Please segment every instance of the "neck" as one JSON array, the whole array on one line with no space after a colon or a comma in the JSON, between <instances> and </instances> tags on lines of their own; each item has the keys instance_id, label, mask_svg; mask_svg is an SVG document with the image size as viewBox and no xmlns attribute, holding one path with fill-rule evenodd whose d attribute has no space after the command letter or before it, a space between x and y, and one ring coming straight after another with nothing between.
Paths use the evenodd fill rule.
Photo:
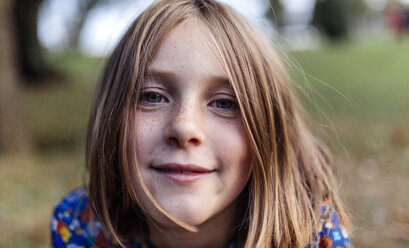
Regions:
<instances>
[{"instance_id":1,"label":"neck","mask_svg":"<svg viewBox=\"0 0 409 248\"><path fill-rule=\"evenodd\" d=\"M235 231L235 209L237 204L233 203L228 207L202 224L198 226L198 232L191 232L179 227L163 227L152 223L148 224L150 235L149 233L149 238L154 245L158 248L188 247L195 248L209 247L224 248L228 246L234 235Z\"/></svg>"}]
</instances>

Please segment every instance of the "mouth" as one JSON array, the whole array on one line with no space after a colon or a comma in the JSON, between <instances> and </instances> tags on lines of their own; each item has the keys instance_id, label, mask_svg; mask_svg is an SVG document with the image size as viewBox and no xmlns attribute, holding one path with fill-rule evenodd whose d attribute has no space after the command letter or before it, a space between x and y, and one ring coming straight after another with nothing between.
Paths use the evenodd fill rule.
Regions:
<instances>
[{"instance_id":1,"label":"mouth","mask_svg":"<svg viewBox=\"0 0 409 248\"><path fill-rule=\"evenodd\" d=\"M187 183L196 181L207 176L211 174L216 171L191 164L184 164L170 163L166 163L168 164L163 164L152 166L151 167L154 171L160 175L165 176L175 182L180 183Z\"/></svg>"},{"instance_id":2,"label":"mouth","mask_svg":"<svg viewBox=\"0 0 409 248\"><path fill-rule=\"evenodd\" d=\"M173 173L188 174L199 173L195 171L177 170L171 169L167 169L153 168L156 170L160 172L167 173Z\"/></svg>"}]
</instances>

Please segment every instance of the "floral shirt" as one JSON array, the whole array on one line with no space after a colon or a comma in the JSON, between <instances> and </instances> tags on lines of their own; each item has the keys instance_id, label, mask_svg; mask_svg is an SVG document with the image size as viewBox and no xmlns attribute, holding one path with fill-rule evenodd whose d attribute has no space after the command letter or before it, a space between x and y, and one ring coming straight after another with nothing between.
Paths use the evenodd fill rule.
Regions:
<instances>
[{"instance_id":1,"label":"floral shirt","mask_svg":"<svg viewBox=\"0 0 409 248\"><path fill-rule=\"evenodd\" d=\"M104 247L120 248L120 245L111 239L109 237L102 227L100 222L96 220L90 222L90 211L88 201L88 196L84 187L82 187L71 192L62 199L56 206L54 210L51 222L51 243L53 248L67 247L68 248L106 248ZM340 225L339 216L331 207L330 203L324 203L322 207L321 226L316 239L314 243L306 246L306 248L351 248L353 247L344 228ZM125 242L125 248L153 248L153 246L148 242L138 238ZM230 248L237 247L233 244L229 244Z\"/></svg>"}]
</instances>

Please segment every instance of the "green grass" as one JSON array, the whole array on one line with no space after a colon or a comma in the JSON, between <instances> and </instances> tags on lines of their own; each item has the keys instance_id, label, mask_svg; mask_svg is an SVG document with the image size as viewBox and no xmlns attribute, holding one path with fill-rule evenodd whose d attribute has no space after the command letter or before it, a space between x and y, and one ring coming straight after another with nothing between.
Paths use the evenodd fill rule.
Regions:
<instances>
[{"instance_id":1,"label":"green grass","mask_svg":"<svg viewBox=\"0 0 409 248\"><path fill-rule=\"evenodd\" d=\"M364 43L352 42L327 45L316 50L292 53L294 58L305 73L306 77L296 68L293 74L301 101L313 118L308 122L309 126L329 144L337 161L337 170L342 182L340 191L353 216L354 230L353 241L356 247L408 247L409 243L409 132L409 41L403 40L399 42L380 42ZM69 190L84 182L84 158L83 154L86 126L95 85L104 60L84 58L74 54L48 58L56 69L64 73L65 77L40 89L24 89L23 100L27 128L35 145L34 153L24 156L0 157L0 241L0 247L48 247L48 225L53 205Z\"/></svg>"},{"instance_id":2,"label":"green grass","mask_svg":"<svg viewBox=\"0 0 409 248\"><path fill-rule=\"evenodd\" d=\"M338 115L340 113L349 115L356 114L362 118L381 121L397 121L401 120L403 114L409 117L409 98L407 95L409 91L409 74L408 70L409 56L409 42L383 44L385 43L373 42L375 43L350 43L334 44L324 47L323 49L294 54L295 58L309 75L319 78L322 83L312 78L309 78L310 83L321 93L330 104L330 106L322 105L326 110L330 114ZM336 88L339 92L332 89Z\"/></svg>"},{"instance_id":3,"label":"green grass","mask_svg":"<svg viewBox=\"0 0 409 248\"><path fill-rule=\"evenodd\" d=\"M381 143L389 138L382 137L382 141L377 140L380 136L391 135L392 142L402 145L408 141L408 129L407 124L409 120L409 74L408 70L409 60L409 42L386 43L374 42L372 43L345 43L328 45L318 50L293 53L294 58L299 64L297 68L302 67L306 74L294 69L295 79L300 90L298 92L309 111L317 121L325 123L327 118L340 129L341 143L350 147L355 156L366 156L373 152L380 152L391 144L387 142ZM375 147L369 149L367 143L373 143ZM399 132L403 132L401 137L397 137Z\"/></svg>"},{"instance_id":4,"label":"green grass","mask_svg":"<svg viewBox=\"0 0 409 248\"><path fill-rule=\"evenodd\" d=\"M409 182L409 40L402 40L398 42L378 42L329 44L317 50L293 53L296 62L293 70L297 91L305 107L314 119L314 123L310 125L314 131L324 139L334 151L337 163L337 170L341 178L341 192L353 216L354 230L353 241L357 247L408 247L409 241Z\"/></svg>"},{"instance_id":5,"label":"green grass","mask_svg":"<svg viewBox=\"0 0 409 248\"><path fill-rule=\"evenodd\" d=\"M48 230L53 206L60 200L64 193L68 190L78 186L83 182L84 171L83 166L84 161L81 153L69 151L38 153L29 156L0 158L0 233L0 247L48 247L48 243L49 237Z\"/></svg>"},{"instance_id":6,"label":"green grass","mask_svg":"<svg viewBox=\"0 0 409 248\"><path fill-rule=\"evenodd\" d=\"M60 81L48 83L48 87L36 89L32 89L25 92L24 99L26 108L25 112L30 124L28 127L30 132L37 147L46 149L63 147L71 149L83 144L88 118L88 114L91 108L93 93L95 86L99 76L99 72L103 65L103 59L98 59L84 58L75 54L69 54L49 59L56 71L63 73L63 77Z\"/></svg>"}]
</instances>

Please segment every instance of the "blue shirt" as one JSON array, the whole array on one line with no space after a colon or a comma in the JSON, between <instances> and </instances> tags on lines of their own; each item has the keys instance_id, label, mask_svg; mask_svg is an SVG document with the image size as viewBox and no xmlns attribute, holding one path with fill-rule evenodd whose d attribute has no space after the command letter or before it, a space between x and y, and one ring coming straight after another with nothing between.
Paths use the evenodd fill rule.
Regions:
<instances>
[{"instance_id":1,"label":"blue shirt","mask_svg":"<svg viewBox=\"0 0 409 248\"><path fill-rule=\"evenodd\" d=\"M98 247L103 248L112 247L121 248L116 242L109 237L102 227L101 223L97 220L90 221L90 211L88 201L88 196L84 187L81 187L67 194L56 206L54 210L51 222L51 239L52 247L82 248ZM318 234L314 243L307 245L306 248L351 248L353 247L344 228L341 226L338 214L333 209L330 203L323 203L321 211L320 228L317 232ZM135 237L135 238L124 243L126 248L152 248L153 246L141 238ZM236 247L232 243L229 247Z\"/></svg>"}]
</instances>

